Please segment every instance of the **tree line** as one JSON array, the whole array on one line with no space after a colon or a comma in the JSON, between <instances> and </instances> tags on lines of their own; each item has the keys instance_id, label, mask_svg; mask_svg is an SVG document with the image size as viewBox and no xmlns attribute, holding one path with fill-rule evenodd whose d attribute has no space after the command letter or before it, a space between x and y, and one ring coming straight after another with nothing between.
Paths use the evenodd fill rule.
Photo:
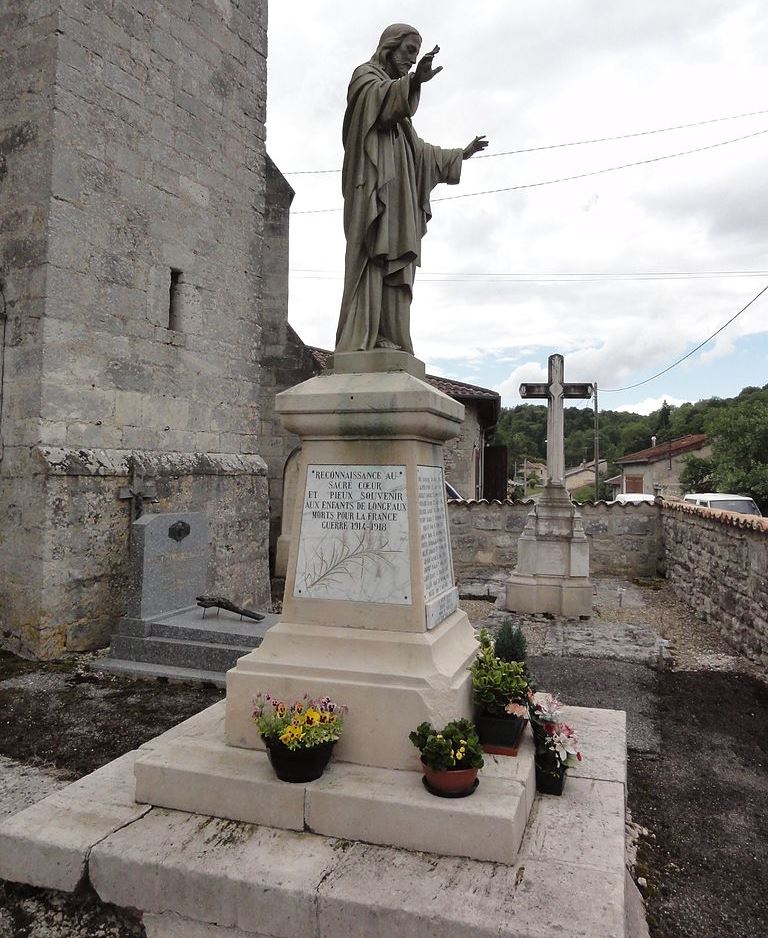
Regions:
<instances>
[{"instance_id":1,"label":"tree line","mask_svg":"<svg viewBox=\"0 0 768 938\"><path fill-rule=\"evenodd\" d=\"M715 451L709 460L690 456L682 482L692 491L723 491L752 495L764 511L768 513L768 384L762 387L746 387L734 398L713 398L675 406L664 401L660 408L647 416L610 410L599 410L600 456L609 462L606 478L619 472L614 460L623 456L653 446L652 437L656 437L656 445L691 434L708 433ZM502 408L493 442L507 446L509 475L520 474L525 459L540 461L546 460L546 405L522 404L511 408ZM590 408L566 407L564 411L565 441L565 464L569 469L594 458L594 411Z\"/></svg>"}]
</instances>

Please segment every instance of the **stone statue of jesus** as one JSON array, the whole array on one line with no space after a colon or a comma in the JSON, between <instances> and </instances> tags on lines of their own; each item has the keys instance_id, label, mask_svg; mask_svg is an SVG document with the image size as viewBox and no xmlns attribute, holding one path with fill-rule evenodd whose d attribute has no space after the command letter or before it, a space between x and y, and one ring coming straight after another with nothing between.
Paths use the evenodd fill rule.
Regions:
<instances>
[{"instance_id":1,"label":"stone statue of jesus","mask_svg":"<svg viewBox=\"0 0 768 938\"><path fill-rule=\"evenodd\" d=\"M444 149L422 141L410 121L418 106L422 87L443 69L432 65L438 46L421 58L412 73L423 41L415 27L396 23L384 31L372 59L354 70L349 86L343 128L344 159L342 177L346 247L344 288L335 351L350 352L380 348L399 349L414 354L410 334L410 309L415 270L420 263L420 245L431 215L430 192L439 183L458 184L463 160L486 148L488 141L481 134L463 149Z\"/></svg>"}]
</instances>

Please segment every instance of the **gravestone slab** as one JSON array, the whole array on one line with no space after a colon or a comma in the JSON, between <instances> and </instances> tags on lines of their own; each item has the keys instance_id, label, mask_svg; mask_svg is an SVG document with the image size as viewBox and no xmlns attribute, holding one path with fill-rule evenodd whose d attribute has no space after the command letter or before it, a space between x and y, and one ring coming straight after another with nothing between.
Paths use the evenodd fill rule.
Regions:
<instances>
[{"instance_id":1,"label":"gravestone slab","mask_svg":"<svg viewBox=\"0 0 768 938\"><path fill-rule=\"evenodd\" d=\"M144 619L195 605L197 596L205 592L208 566L208 524L206 514L199 512L178 512L174 513L147 513L134 522L131 531L131 586L129 590L127 616L137 619Z\"/></svg>"}]
</instances>

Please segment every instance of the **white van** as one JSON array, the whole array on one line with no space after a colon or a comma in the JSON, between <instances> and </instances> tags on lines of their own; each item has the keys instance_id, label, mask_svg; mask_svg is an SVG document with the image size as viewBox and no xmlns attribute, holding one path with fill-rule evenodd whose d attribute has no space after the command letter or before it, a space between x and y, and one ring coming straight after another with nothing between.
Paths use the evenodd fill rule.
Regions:
<instances>
[{"instance_id":1,"label":"white van","mask_svg":"<svg viewBox=\"0 0 768 938\"><path fill-rule=\"evenodd\" d=\"M636 493L622 493L617 495L613 503L625 504L654 503L655 499L655 496L650 494Z\"/></svg>"},{"instance_id":2,"label":"white van","mask_svg":"<svg viewBox=\"0 0 768 938\"><path fill-rule=\"evenodd\" d=\"M684 503L719 510L758 516L762 517L760 510L752 498L745 496L722 493L698 493L684 495L683 499Z\"/></svg>"}]
</instances>

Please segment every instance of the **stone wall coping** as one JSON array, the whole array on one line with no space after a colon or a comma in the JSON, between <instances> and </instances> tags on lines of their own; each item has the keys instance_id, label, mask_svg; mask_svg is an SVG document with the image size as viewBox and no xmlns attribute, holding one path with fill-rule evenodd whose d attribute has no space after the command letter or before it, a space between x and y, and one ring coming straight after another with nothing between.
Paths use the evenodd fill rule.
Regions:
<instances>
[{"instance_id":1,"label":"stone wall coping","mask_svg":"<svg viewBox=\"0 0 768 938\"><path fill-rule=\"evenodd\" d=\"M267 476L266 462L258 454L245 454L135 451L118 449L92 449L36 446L33 450L36 473L48 476L108 476L129 477L134 468L139 472L150 476L209 475L248 475Z\"/></svg>"},{"instance_id":2,"label":"stone wall coping","mask_svg":"<svg viewBox=\"0 0 768 938\"><path fill-rule=\"evenodd\" d=\"M697 516L708 521L738 528L768 533L768 518L747 515L683 503L675 503L665 502L662 506L662 510Z\"/></svg>"},{"instance_id":3,"label":"stone wall coping","mask_svg":"<svg viewBox=\"0 0 768 938\"><path fill-rule=\"evenodd\" d=\"M449 499L449 506L457 508L468 508L475 505L496 506L509 506L534 505L535 501L531 498L520 500L507 499L503 500L494 499L490 500L486 499ZM604 500L596 501L572 502L577 508L602 506L610 511L614 510L621 511L626 509L633 510L655 509L656 505L648 502L638 503L615 504Z\"/></svg>"}]
</instances>

